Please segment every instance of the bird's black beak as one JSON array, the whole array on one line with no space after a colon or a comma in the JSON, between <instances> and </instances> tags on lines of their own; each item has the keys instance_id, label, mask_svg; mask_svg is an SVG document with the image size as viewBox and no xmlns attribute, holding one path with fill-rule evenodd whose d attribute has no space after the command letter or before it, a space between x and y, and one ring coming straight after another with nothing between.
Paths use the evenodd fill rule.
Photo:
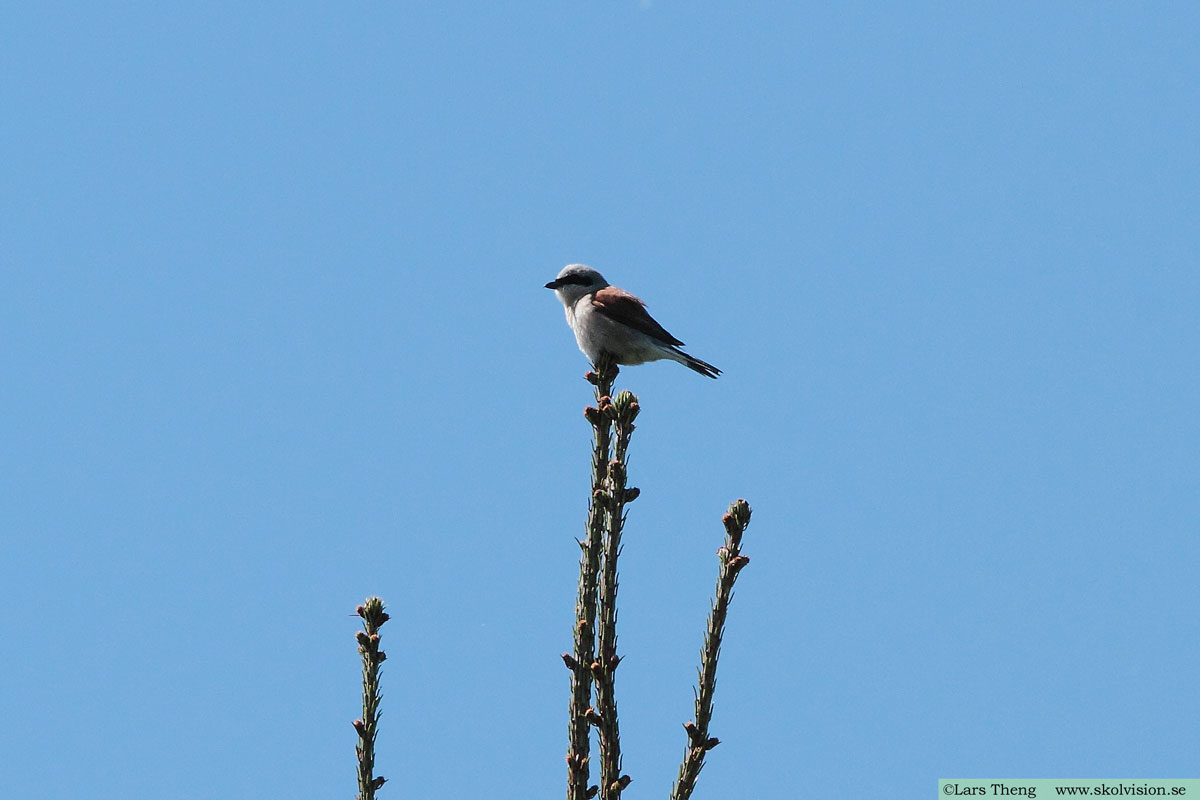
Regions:
<instances>
[{"instance_id":1,"label":"bird's black beak","mask_svg":"<svg viewBox=\"0 0 1200 800\"><path fill-rule=\"evenodd\" d=\"M561 286L561 282L557 279L552 281L545 284L545 288L555 290Z\"/></svg>"}]
</instances>

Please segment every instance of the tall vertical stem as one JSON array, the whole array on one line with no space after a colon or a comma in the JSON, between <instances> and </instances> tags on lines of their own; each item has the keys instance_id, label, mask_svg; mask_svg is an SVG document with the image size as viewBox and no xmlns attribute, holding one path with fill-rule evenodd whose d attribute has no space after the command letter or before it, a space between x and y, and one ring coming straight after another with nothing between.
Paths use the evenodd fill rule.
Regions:
<instances>
[{"instance_id":1,"label":"tall vertical stem","mask_svg":"<svg viewBox=\"0 0 1200 800\"><path fill-rule=\"evenodd\" d=\"M379 707L381 701L380 678L380 667L387 655L380 647L379 629L389 618L383 602L377 597L370 597L355 610L363 621L364 629L356 634L359 652L362 659L362 695L363 713L361 718L354 721L354 726L359 737L356 752L358 763L359 800L374 800L376 791L384 785L386 778L374 776L375 744L378 729Z\"/></svg>"},{"instance_id":2,"label":"tall vertical stem","mask_svg":"<svg viewBox=\"0 0 1200 800\"><path fill-rule=\"evenodd\" d=\"M588 380L594 384L598 408L585 408L585 415L593 427L592 475L586 540L580 542L581 556L574 633L574 654L564 654L564 661L571 670L571 697L568 732L569 748L566 759L568 767L568 800L588 800L590 737L593 712L591 702L593 680L592 665L595 660L595 624L597 612L597 578L600 568L607 519L606 488L609 461L611 456L611 418L599 409L609 405L613 384L618 372L617 366L608 359L601 359L594 372L588 372Z\"/></svg>"},{"instance_id":3,"label":"tall vertical stem","mask_svg":"<svg viewBox=\"0 0 1200 800\"><path fill-rule=\"evenodd\" d=\"M637 489L626 490L626 456L639 406L636 396L623 390L609 407L601 407L612 417L615 434L613 458L609 465L606 497L607 523L604 537L599 596L599 647L593 671L596 682L597 708L601 755L601 800L616 800L632 779L621 773L621 753L617 707L615 696L615 672L621 660L617 653L616 623L617 619L618 563L625 513L625 503L637 497Z\"/></svg>"},{"instance_id":4,"label":"tall vertical stem","mask_svg":"<svg viewBox=\"0 0 1200 800\"><path fill-rule=\"evenodd\" d=\"M749 562L749 558L740 552L743 534L750 521L751 509L745 499L732 503L722 519L727 534L724 544L718 551L720 564L715 597L710 611L704 643L695 702L695 720L684 725L688 738L688 744L670 800L689 800L708 751L719 745L719 739L709 736L709 725L712 716L718 658L733 587L739 573Z\"/></svg>"}]
</instances>

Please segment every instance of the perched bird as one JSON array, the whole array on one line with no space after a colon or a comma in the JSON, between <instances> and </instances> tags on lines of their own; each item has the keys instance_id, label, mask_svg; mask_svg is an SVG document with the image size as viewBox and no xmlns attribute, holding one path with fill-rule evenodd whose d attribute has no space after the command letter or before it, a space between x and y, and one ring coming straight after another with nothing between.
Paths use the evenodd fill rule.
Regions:
<instances>
[{"instance_id":1,"label":"perched bird","mask_svg":"<svg viewBox=\"0 0 1200 800\"><path fill-rule=\"evenodd\" d=\"M609 285L599 272L583 264L571 264L562 269L555 280L544 285L553 290L564 305L566 318L582 351L594 365L598 365L601 354L608 353L619 365L636 365L655 360L668 359L678 362L707 377L716 378L721 370L680 350L684 343L673 336L649 315L642 300L619 288Z\"/></svg>"}]
</instances>

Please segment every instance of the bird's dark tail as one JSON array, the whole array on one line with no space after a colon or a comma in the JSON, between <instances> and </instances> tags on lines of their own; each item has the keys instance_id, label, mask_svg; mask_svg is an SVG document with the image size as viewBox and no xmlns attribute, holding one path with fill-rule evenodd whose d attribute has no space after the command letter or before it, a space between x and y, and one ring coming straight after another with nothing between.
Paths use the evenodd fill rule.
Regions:
<instances>
[{"instance_id":1,"label":"bird's dark tail","mask_svg":"<svg viewBox=\"0 0 1200 800\"><path fill-rule=\"evenodd\" d=\"M714 379L723 372L714 366L692 356L676 348L675 351L681 358L681 363L695 371L710 378Z\"/></svg>"}]
</instances>

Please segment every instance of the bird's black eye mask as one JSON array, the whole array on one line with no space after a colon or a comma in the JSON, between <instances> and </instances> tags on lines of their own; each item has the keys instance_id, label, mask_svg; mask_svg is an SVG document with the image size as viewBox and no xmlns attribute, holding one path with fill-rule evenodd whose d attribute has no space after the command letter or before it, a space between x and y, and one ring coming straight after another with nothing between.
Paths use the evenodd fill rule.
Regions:
<instances>
[{"instance_id":1,"label":"bird's black eye mask","mask_svg":"<svg viewBox=\"0 0 1200 800\"><path fill-rule=\"evenodd\" d=\"M574 275L570 275L554 280L546 285L547 288L557 289L567 285L590 286L593 282L586 277Z\"/></svg>"}]
</instances>

